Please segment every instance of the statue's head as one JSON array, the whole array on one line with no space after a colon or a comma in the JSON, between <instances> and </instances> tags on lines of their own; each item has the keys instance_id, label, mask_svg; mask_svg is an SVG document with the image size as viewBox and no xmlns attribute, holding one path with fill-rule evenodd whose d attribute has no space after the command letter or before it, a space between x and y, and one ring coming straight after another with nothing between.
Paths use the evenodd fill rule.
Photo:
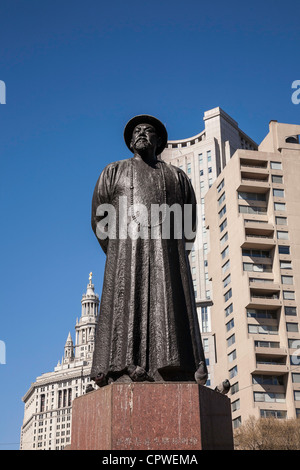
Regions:
<instances>
[{"instance_id":1,"label":"statue's head","mask_svg":"<svg viewBox=\"0 0 300 470\"><path fill-rule=\"evenodd\" d=\"M159 120L152 116L146 115L138 115L131 119L126 125L124 131L124 138L127 146L133 153L136 151L143 150L145 147L154 146L156 155L161 154L165 147L168 139L166 128Z\"/></svg>"}]
</instances>

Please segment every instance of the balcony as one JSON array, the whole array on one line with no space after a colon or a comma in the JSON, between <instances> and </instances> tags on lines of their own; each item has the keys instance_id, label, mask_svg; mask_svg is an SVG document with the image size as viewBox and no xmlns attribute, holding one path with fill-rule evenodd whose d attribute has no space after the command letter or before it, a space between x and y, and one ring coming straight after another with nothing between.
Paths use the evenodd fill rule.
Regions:
<instances>
[{"instance_id":1,"label":"balcony","mask_svg":"<svg viewBox=\"0 0 300 470\"><path fill-rule=\"evenodd\" d=\"M263 174L267 175L269 173L268 166L268 162L263 160L246 158L241 158L240 161L240 168L244 175L248 173L248 174L251 173L251 176L258 174L263 175Z\"/></svg>"},{"instance_id":2,"label":"balcony","mask_svg":"<svg viewBox=\"0 0 300 470\"><path fill-rule=\"evenodd\" d=\"M241 181L247 183L249 180L249 182L268 183L269 181L269 172L259 172L257 171L257 167L254 167L255 169L256 170L252 171L252 167L246 166L245 162L242 166L248 169L241 171ZM265 167L262 168L265 170Z\"/></svg>"},{"instance_id":3,"label":"balcony","mask_svg":"<svg viewBox=\"0 0 300 470\"><path fill-rule=\"evenodd\" d=\"M243 242L241 246L242 248L257 249L272 249L276 244L276 242L272 235L273 235L273 231L271 231L271 235L259 234L259 230L258 229L258 233L246 233L245 237L245 241Z\"/></svg>"},{"instance_id":4,"label":"balcony","mask_svg":"<svg viewBox=\"0 0 300 470\"><path fill-rule=\"evenodd\" d=\"M282 304L282 302L279 297L279 291L276 291L276 289L273 293L267 292L262 290L264 289L255 289L255 291L250 290L250 300L248 304L247 303L247 308L266 308L277 307L279 308Z\"/></svg>"},{"instance_id":5,"label":"balcony","mask_svg":"<svg viewBox=\"0 0 300 470\"><path fill-rule=\"evenodd\" d=\"M254 369L251 373L256 374L273 375L279 374L279 375L287 373L289 369L287 363L287 357L288 357L286 348L280 347L278 342L278 347L261 347L255 346L256 362Z\"/></svg>"},{"instance_id":6,"label":"balcony","mask_svg":"<svg viewBox=\"0 0 300 470\"><path fill-rule=\"evenodd\" d=\"M246 233L251 234L264 235L269 236L274 233L274 228L273 224L268 223L267 217L265 216L259 216L264 218L260 219L256 219L252 218L249 214L243 214L244 216L244 224Z\"/></svg>"},{"instance_id":7,"label":"balcony","mask_svg":"<svg viewBox=\"0 0 300 470\"><path fill-rule=\"evenodd\" d=\"M268 374L283 374L288 373L288 367L286 364L286 358L283 356L277 356L277 357L273 355L272 359L271 357L267 358L268 357L261 358L257 356L257 361L254 370L250 372L253 373L258 373L267 375Z\"/></svg>"},{"instance_id":8,"label":"balcony","mask_svg":"<svg viewBox=\"0 0 300 470\"><path fill-rule=\"evenodd\" d=\"M273 299L275 298L279 298L280 286L280 284L276 283L271 279L263 279L265 278L257 279L253 279L249 278L250 293L251 297L264 297Z\"/></svg>"},{"instance_id":9,"label":"balcony","mask_svg":"<svg viewBox=\"0 0 300 470\"><path fill-rule=\"evenodd\" d=\"M270 183L268 183L268 178L267 180L263 179L258 179L259 173L256 177L257 179L254 179L242 178L240 183L237 189L238 191L249 192L253 192L254 188L256 193L266 193L270 188Z\"/></svg>"}]
</instances>

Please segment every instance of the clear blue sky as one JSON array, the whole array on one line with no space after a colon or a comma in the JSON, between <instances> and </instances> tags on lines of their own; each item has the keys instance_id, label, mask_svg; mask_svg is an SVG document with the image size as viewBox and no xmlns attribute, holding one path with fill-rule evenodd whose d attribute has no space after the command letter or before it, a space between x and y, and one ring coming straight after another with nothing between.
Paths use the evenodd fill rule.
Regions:
<instances>
[{"instance_id":1,"label":"clear blue sky","mask_svg":"<svg viewBox=\"0 0 300 470\"><path fill-rule=\"evenodd\" d=\"M6 83L6 105L0 105L1 279L1 310L0 339L6 343L6 364L0 364L0 449L18 449L24 408L21 398L38 375L53 370L63 353L63 349L69 330L74 337L75 318L80 316L80 300L88 282L88 275L91 270L97 291L100 295L105 259L90 228L90 209L92 193L98 176L106 163L131 156L123 141L123 126L135 114L147 113L155 115L167 125L170 139L187 138L203 130L203 112L219 105L239 123L240 128L258 143L267 135L269 120L300 124L300 106L291 102L291 83L299 78L300 0L229 1L171 0L154 0L150 2L115 0L0 0L0 79Z\"/></svg>"}]
</instances>

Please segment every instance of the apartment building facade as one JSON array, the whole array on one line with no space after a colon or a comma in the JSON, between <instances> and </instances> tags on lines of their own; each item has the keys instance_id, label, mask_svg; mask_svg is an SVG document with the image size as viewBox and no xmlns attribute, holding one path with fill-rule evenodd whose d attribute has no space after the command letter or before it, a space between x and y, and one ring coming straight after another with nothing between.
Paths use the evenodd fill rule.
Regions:
<instances>
[{"instance_id":1,"label":"apartment building facade","mask_svg":"<svg viewBox=\"0 0 300 470\"><path fill-rule=\"evenodd\" d=\"M233 424L236 428L252 415L257 418L262 417L291 418L300 417L300 362L299 358L300 336L299 325L300 321L298 304L300 297L300 148L299 140L300 126L271 121L268 134L256 151L237 150L205 196L206 218L206 227L209 232L210 248L208 255L208 273L211 284L213 303L211 307L212 329L216 345L215 384L227 378L231 381L231 393Z\"/></svg>"},{"instance_id":2,"label":"apartment building facade","mask_svg":"<svg viewBox=\"0 0 300 470\"><path fill-rule=\"evenodd\" d=\"M192 183L196 195L198 210L198 224L196 241L189 257L194 287L199 323L202 336L209 374L208 387L214 382L213 366L215 359L215 350L214 337L211 332L212 287L208 275L208 261L209 239L206 227L205 195L223 169L224 169L237 149L257 149L257 144L239 128L238 123L220 108L218 107L204 112L204 129L192 137L179 140L169 140L166 148L161 155L162 159L180 168L186 172Z\"/></svg>"}]
</instances>

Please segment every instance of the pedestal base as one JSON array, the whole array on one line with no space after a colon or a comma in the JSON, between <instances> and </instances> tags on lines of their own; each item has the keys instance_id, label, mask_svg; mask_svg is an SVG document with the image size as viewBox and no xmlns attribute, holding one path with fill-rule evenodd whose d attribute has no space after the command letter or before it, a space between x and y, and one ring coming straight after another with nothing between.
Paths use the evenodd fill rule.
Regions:
<instances>
[{"instance_id":1,"label":"pedestal base","mask_svg":"<svg viewBox=\"0 0 300 470\"><path fill-rule=\"evenodd\" d=\"M233 441L230 402L229 398L204 386L191 383L132 383L128 384L114 383L74 399L72 409L72 427L71 450L191 450L220 449L233 450Z\"/></svg>"}]
</instances>

